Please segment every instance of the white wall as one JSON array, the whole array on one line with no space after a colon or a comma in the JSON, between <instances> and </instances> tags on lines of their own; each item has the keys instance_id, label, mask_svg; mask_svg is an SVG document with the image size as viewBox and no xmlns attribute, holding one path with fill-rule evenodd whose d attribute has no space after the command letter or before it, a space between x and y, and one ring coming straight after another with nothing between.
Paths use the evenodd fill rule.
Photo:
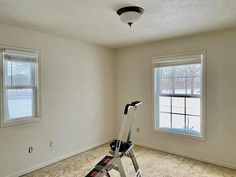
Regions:
<instances>
[{"instance_id":1,"label":"white wall","mask_svg":"<svg viewBox=\"0 0 236 177\"><path fill-rule=\"evenodd\" d=\"M134 133L134 139L136 143L150 147L210 162L230 167L236 169L236 79L236 30L227 31L187 37L145 44L123 48L117 51L116 70L116 83L117 105L117 115L119 121L121 111L123 104L135 99L139 99L145 102L140 108L135 127L140 127L140 133ZM173 135L160 133L156 133L152 131L153 112L152 77L152 59L160 55L172 54L186 52L193 52L196 51L207 51L206 78L206 118L207 128L206 133L207 137L206 141L195 140Z\"/></svg>"},{"instance_id":2,"label":"white wall","mask_svg":"<svg viewBox=\"0 0 236 177\"><path fill-rule=\"evenodd\" d=\"M134 138L137 143L151 147L231 167L236 169L236 143L235 139L236 133L236 104L235 100L236 96L236 53L235 49L236 43L236 30L208 34L163 41L155 43L150 43L124 48L117 50L115 56L113 50L76 41L50 35L8 26L0 24L0 45L13 46L41 50L42 109L43 121L22 125L0 128L0 177L15 174L20 174L54 161L55 159L79 152L107 141L114 137L115 124L119 122L123 112L124 104L136 99L144 100L144 104L140 108L135 126L140 128L140 133L134 132ZM206 103L207 141L202 141L189 139L177 136L152 132L152 113L152 59L160 55L180 53L203 50L207 52L206 83L207 92ZM28 154L28 146L34 146L33 154ZM54 141L54 148L49 148L49 140ZM114 120L115 111L118 119Z\"/></svg>"},{"instance_id":3,"label":"white wall","mask_svg":"<svg viewBox=\"0 0 236 177\"><path fill-rule=\"evenodd\" d=\"M14 46L24 48L36 49L41 51L42 116L43 120L39 122L2 128L0 128L0 176L2 177L20 172L31 168L52 160L87 149L109 140L114 137L114 119L115 115L114 92L114 51L109 49L55 36L12 27L0 24L0 45ZM28 154L28 146L33 146L34 150L32 154ZM51 139L54 143L54 147L49 149L49 142Z\"/></svg>"}]
</instances>

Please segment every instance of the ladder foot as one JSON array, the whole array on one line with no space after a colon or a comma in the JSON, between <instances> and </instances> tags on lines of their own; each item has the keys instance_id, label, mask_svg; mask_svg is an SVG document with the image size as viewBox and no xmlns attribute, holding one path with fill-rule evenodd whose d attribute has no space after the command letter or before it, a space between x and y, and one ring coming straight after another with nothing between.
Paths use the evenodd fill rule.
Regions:
<instances>
[{"instance_id":1,"label":"ladder foot","mask_svg":"<svg viewBox=\"0 0 236 177\"><path fill-rule=\"evenodd\" d=\"M140 169L136 172L135 177L142 177L142 174Z\"/></svg>"}]
</instances>

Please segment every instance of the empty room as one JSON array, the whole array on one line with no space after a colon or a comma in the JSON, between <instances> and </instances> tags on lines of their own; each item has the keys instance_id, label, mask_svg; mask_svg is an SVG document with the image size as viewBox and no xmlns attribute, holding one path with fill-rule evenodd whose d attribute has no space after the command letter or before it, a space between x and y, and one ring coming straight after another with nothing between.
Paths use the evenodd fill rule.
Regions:
<instances>
[{"instance_id":1,"label":"empty room","mask_svg":"<svg viewBox=\"0 0 236 177\"><path fill-rule=\"evenodd\" d=\"M0 0L0 177L236 177L236 0L231 0L75 0Z\"/></svg>"}]
</instances>

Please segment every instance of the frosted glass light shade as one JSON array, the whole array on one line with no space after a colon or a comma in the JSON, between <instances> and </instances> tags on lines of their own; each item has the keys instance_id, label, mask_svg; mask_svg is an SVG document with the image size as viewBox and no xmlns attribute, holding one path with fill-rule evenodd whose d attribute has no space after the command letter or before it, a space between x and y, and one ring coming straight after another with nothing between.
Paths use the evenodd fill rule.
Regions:
<instances>
[{"instance_id":1,"label":"frosted glass light shade","mask_svg":"<svg viewBox=\"0 0 236 177\"><path fill-rule=\"evenodd\" d=\"M125 23L129 25L131 27L133 23L137 21L139 18L140 20L141 15L144 13L144 9L140 7L136 6L126 6L128 7L124 7L117 10L117 14L120 16L120 20Z\"/></svg>"},{"instance_id":2,"label":"frosted glass light shade","mask_svg":"<svg viewBox=\"0 0 236 177\"><path fill-rule=\"evenodd\" d=\"M124 12L124 13L120 15L120 20L125 23L127 24L131 23L132 24L136 21L140 19L141 15L140 13L134 11L130 11L128 12Z\"/></svg>"}]
</instances>

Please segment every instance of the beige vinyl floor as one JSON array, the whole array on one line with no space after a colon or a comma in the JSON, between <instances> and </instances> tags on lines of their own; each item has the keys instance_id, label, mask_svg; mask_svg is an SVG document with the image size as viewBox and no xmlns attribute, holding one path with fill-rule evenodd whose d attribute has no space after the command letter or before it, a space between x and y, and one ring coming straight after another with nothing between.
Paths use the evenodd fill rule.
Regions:
<instances>
[{"instance_id":1,"label":"beige vinyl floor","mask_svg":"<svg viewBox=\"0 0 236 177\"><path fill-rule=\"evenodd\" d=\"M143 177L236 177L236 170L233 170L209 164L190 159L180 157L158 151L146 148L135 146L134 150L139 164L142 171ZM96 148L77 155L67 159L51 165L23 176L24 177L84 177L94 166L97 162L103 158L103 156L107 155L109 150L109 143L104 145ZM125 156L122 160L127 176L128 177L134 177L134 169L131 160L126 157ZM117 172L113 170L109 173L113 177L117 177L119 176Z\"/></svg>"}]
</instances>

